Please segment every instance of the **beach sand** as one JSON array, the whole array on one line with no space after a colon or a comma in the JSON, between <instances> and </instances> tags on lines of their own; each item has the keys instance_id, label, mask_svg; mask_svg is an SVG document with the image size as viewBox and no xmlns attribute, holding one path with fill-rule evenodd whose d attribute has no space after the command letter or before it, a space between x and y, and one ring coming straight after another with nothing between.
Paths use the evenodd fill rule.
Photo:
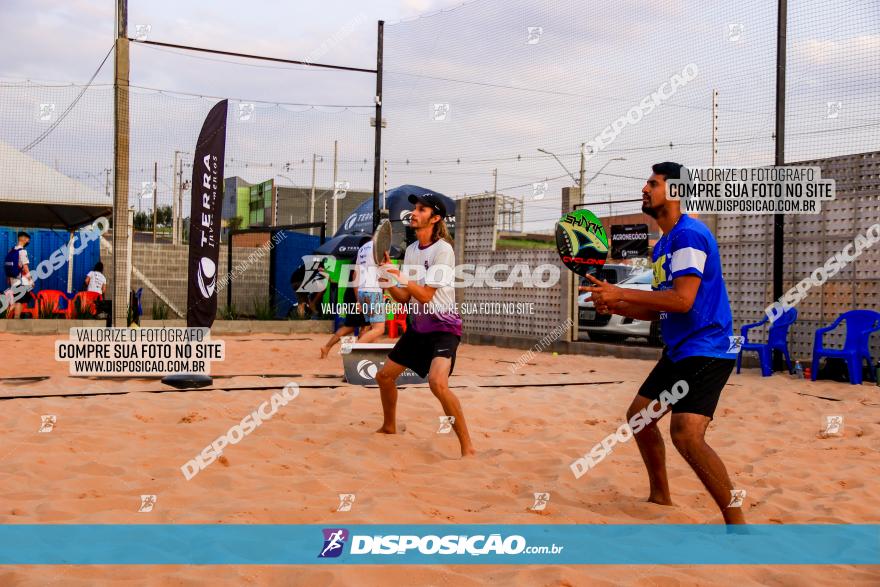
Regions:
<instances>
[{"instance_id":1,"label":"beach sand","mask_svg":"<svg viewBox=\"0 0 880 587\"><path fill-rule=\"evenodd\" d=\"M721 516L701 484L668 440L668 417L662 422L674 507L646 504L647 481L635 442L623 444L581 479L574 479L569 464L620 425L630 400L653 365L651 361L539 353L513 375L510 369L524 351L486 346L461 345L452 384L463 405L479 456L462 461L454 434L437 434L440 406L426 387L409 387L400 393L398 414L407 431L394 437L374 433L382 418L377 389L344 384L338 345L326 361L316 358L326 335L280 335L217 336L226 342L227 359L213 366L212 375L251 375L214 380L217 387L279 382L278 389L199 390L0 400L0 523L321 524L336 526L367 523L720 524ZM795 380L779 373L766 379L752 369L729 379L707 439L724 460L736 487L746 489L745 514L750 523L880 523L880 390L874 386ZM510 585L880 585L880 568L867 566L417 566L14 566L0 567L0 585ZM68 364L53 360L55 336L2 335L3 377L50 376L39 382L0 381L0 398L24 394L161 389L159 381L104 381L68 377ZM179 467L280 389L285 380L256 378L260 375L299 374L289 381L312 383L294 400L193 479L186 482ZM819 433L825 416L844 416L844 436L823 439ZM546 511L530 512L535 491L551 493ZM351 512L336 512L340 492L357 494ZM158 495L153 512L138 512L141 494ZM58 418L52 432L38 433L42 414ZM485 387L517 379L536 386ZM599 385L582 385L577 381L609 381Z\"/></svg>"}]
</instances>

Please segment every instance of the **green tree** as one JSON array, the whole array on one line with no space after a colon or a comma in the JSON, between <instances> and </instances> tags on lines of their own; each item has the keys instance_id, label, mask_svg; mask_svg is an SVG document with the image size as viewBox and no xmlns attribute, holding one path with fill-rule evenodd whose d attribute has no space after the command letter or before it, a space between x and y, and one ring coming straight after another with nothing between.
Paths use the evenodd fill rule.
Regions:
<instances>
[{"instance_id":1,"label":"green tree","mask_svg":"<svg viewBox=\"0 0 880 587\"><path fill-rule=\"evenodd\" d=\"M148 218L147 213L143 212L135 212L133 220L133 226L135 230L143 231L148 229L149 225L151 221L151 218Z\"/></svg>"},{"instance_id":2,"label":"green tree","mask_svg":"<svg viewBox=\"0 0 880 587\"><path fill-rule=\"evenodd\" d=\"M157 208L157 226L163 226L167 227L171 225L172 210L171 206L161 206Z\"/></svg>"}]
</instances>

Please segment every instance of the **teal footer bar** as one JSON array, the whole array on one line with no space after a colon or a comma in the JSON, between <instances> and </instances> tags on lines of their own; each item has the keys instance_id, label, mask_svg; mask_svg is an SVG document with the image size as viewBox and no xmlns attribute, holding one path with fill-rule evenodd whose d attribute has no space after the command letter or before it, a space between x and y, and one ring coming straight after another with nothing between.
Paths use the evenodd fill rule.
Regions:
<instances>
[{"instance_id":1,"label":"teal footer bar","mask_svg":"<svg viewBox=\"0 0 880 587\"><path fill-rule=\"evenodd\" d=\"M0 530L0 564L219 564L242 565L364 564L527 564L596 565L719 564L723 565L880 564L880 525L753 525L742 527L715 525L201 525L1 525Z\"/></svg>"}]
</instances>

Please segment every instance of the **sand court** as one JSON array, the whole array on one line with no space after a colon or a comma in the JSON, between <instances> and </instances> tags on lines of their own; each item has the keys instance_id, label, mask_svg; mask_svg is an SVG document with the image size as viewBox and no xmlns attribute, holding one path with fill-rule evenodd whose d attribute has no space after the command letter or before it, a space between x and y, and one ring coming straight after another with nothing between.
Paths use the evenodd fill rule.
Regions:
<instances>
[{"instance_id":1,"label":"sand court","mask_svg":"<svg viewBox=\"0 0 880 587\"><path fill-rule=\"evenodd\" d=\"M322 337L225 336L228 360L214 364L212 388L155 393L164 387L154 378L103 380L68 377L66 362L33 364L31 357L50 353L56 337L0 335L0 352L9 357L0 387L0 397L25 396L0 401L0 496L0 522L7 524L365 524L369 523L530 524L720 524L720 514L692 471L667 441L668 467L675 505L669 508L646 503L647 482L635 442L619 444L597 467L576 480L568 465L622 424L626 408L653 362L540 353L513 374L509 367L523 354L521 350L462 344L452 384L465 407L478 456L462 460L454 434L438 434L440 408L426 385L401 387L398 414L407 431L391 436L373 433L382 418L377 389L343 384L340 355L315 360ZM707 437L725 461L735 485L747 490L744 509L750 524L879 523L880 417L876 387L798 380L746 372L730 379ZM1 584L91 584L97 577L112 584L363 584L386 584L397 579L432 584L500 582L513 585L651 584L673 585L710 584L713 577L736 575L742 584L798 584L798 577L809 571L812 584L878 584L877 567L709 567L463 566L401 567L145 567L101 566L100 570L68 567L6 567L0 571ZM180 467L291 381L300 385L300 394L187 482ZM819 432L826 415L844 416L844 436L824 438ZM551 494L544 511L532 511L536 491ZM340 494L356 495L350 511L338 511ZM151 512L139 512L141 495L157 496ZM39 432L44 415L56 416L50 432ZM659 425L668 442L668 417ZM26 343L29 353L14 351Z\"/></svg>"}]
</instances>

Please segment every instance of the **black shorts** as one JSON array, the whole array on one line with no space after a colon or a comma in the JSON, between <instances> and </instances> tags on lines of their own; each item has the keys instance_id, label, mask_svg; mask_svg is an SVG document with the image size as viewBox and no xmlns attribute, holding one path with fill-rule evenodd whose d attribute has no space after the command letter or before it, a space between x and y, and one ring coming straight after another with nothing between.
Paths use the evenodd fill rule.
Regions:
<instances>
[{"instance_id":1,"label":"black shorts","mask_svg":"<svg viewBox=\"0 0 880 587\"><path fill-rule=\"evenodd\" d=\"M348 327L357 328L365 326L367 323L364 315L358 312L350 312L346 314L343 320L343 326Z\"/></svg>"},{"instance_id":2,"label":"black shorts","mask_svg":"<svg viewBox=\"0 0 880 587\"><path fill-rule=\"evenodd\" d=\"M688 391L684 396L672 405L672 413L694 413L713 418L721 393L735 366L735 360L697 356L687 357L674 363L665 352L639 389L638 395L652 400L659 399L661 392L670 390L675 383L681 380L687 381Z\"/></svg>"},{"instance_id":3,"label":"black shorts","mask_svg":"<svg viewBox=\"0 0 880 587\"><path fill-rule=\"evenodd\" d=\"M423 378L428 375L432 360L436 357L442 357L451 358L450 376L454 368L457 348L460 342L460 337L452 333L444 332L419 333L410 327L403 334L389 353L388 358L397 363L409 368Z\"/></svg>"}]
</instances>

